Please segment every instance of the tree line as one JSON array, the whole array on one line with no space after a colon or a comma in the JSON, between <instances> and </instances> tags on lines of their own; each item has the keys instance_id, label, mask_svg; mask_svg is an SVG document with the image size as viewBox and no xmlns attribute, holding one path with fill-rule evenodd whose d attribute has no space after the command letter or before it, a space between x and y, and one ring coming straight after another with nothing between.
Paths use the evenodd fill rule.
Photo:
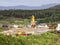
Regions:
<instances>
[{"instance_id":1,"label":"tree line","mask_svg":"<svg viewBox=\"0 0 60 45\"><path fill-rule=\"evenodd\" d=\"M36 19L42 20L42 22L46 22L44 21L51 22L60 21L60 9L45 9L41 10L0 10L0 19L6 19L10 17L12 17L24 19L30 19L32 15L34 15Z\"/></svg>"}]
</instances>

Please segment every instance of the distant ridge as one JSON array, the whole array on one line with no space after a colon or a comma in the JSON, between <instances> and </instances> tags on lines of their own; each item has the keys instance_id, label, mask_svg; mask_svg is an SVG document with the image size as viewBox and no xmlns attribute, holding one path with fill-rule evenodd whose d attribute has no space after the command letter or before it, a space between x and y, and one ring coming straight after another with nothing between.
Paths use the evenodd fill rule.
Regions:
<instances>
[{"instance_id":1,"label":"distant ridge","mask_svg":"<svg viewBox=\"0 0 60 45\"><path fill-rule=\"evenodd\" d=\"M28 10L36 10L45 9L58 5L54 3L53 4L49 4L40 6L26 6L22 5L16 6L0 6L0 10L5 10L14 9L18 10L16 9Z\"/></svg>"},{"instance_id":2,"label":"distant ridge","mask_svg":"<svg viewBox=\"0 0 60 45\"><path fill-rule=\"evenodd\" d=\"M52 7L48 8L51 9L60 9L60 4L59 4L57 5L56 5Z\"/></svg>"}]
</instances>

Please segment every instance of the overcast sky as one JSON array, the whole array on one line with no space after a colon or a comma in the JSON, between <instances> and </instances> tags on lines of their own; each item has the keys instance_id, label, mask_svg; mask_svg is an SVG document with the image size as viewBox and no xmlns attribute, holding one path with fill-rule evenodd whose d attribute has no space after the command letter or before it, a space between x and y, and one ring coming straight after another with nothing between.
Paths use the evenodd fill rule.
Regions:
<instances>
[{"instance_id":1,"label":"overcast sky","mask_svg":"<svg viewBox=\"0 0 60 45\"><path fill-rule=\"evenodd\" d=\"M58 3L59 5L60 1L60 0L0 0L0 6L13 6L20 5L33 6L39 6L47 4L56 3Z\"/></svg>"}]
</instances>

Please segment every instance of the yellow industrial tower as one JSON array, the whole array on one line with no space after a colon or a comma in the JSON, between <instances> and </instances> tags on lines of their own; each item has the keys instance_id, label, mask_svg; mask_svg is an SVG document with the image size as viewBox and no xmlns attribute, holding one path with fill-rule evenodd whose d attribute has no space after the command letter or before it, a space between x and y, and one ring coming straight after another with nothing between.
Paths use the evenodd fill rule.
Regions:
<instances>
[{"instance_id":1,"label":"yellow industrial tower","mask_svg":"<svg viewBox=\"0 0 60 45\"><path fill-rule=\"evenodd\" d=\"M34 29L35 25L35 19L34 15L32 15L31 22L31 27L33 27Z\"/></svg>"}]
</instances>

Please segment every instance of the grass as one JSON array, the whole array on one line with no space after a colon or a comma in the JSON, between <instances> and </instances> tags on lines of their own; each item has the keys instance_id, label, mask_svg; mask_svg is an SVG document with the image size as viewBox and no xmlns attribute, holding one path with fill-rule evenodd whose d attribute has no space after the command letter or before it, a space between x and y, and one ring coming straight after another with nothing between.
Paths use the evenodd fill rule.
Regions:
<instances>
[{"instance_id":1,"label":"grass","mask_svg":"<svg viewBox=\"0 0 60 45\"><path fill-rule=\"evenodd\" d=\"M30 23L31 22L27 19L23 19L25 20L20 21L22 20L18 21L8 20L10 21L3 20L5 21L1 20L0 19L0 24L17 24L17 25L21 24L26 25Z\"/></svg>"},{"instance_id":2,"label":"grass","mask_svg":"<svg viewBox=\"0 0 60 45\"><path fill-rule=\"evenodd\" d=\"M37 35L25 36L21 36L11 37L13 36L0 35L0 45L49 45L53 42L57 41L59 39L58 35L51 33L46 33Z\"/></svg>"}]
</instances>

